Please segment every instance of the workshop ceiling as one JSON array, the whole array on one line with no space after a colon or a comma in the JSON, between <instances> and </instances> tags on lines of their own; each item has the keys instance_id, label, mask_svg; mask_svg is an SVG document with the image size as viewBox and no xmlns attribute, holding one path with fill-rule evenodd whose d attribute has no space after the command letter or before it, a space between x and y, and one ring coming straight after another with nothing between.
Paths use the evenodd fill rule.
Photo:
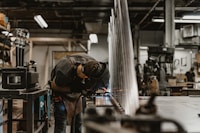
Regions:
<instances>
[{"instance_id":1,"label":"workshop ceiling","mask_svg":"<svg viewBox=\"0 0 200 133\"><path fill-rule=\"evenodd\" d=\"M29 30L31 36L38 37L36 36L49 37L54 36L72 38L87 38L89 33L107 34L107 25L110 20L111 10L114 5L114 0L0 0L0 12L5 13L8 18L12 28L25 28ZM132 31L136 25L140 24L140 30L164 30L164 23L153 23L152 20L153 17L164 17L164 0L128 0L130 20ZM199 12L200 0L175 0L175 17L181 17L184 13ZM42 15L48 24L48 29L41 29L34 20L33 17L38 14ZM175 24L176 28L180 27L184 24Z\"/></svg>"}]
</instances>

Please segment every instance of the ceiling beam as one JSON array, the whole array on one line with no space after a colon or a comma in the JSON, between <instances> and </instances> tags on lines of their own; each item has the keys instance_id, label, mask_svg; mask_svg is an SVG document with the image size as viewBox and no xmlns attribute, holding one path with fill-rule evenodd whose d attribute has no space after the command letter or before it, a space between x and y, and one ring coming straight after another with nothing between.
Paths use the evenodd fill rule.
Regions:
<instances>
[{"instance_id":1,"label":"ceiling beam","mask_svg":"<svg viewBox=\"0 0 200 133\"><path fill-rule=\"evenodd\" d=\"M93 11L98 10L96 11L103 10L101 11L109 10L109 11L114 7L29 7L29 10L35 10L33 11L40 10L46 10L50 9L59 10L68 10L68 9L72 10ZM196 9L200 10L199 7L175 7L175 10L178 11L189 11L198 10ZM129 11L147 11L151 9L153 7L134 7L129 6ZM27 10L27 8L23 7L0 7L0 10L19 10L24 11L22 10ZM154 11L164 11L164 7L155 7Z\"/></svg>"}]
</instances>

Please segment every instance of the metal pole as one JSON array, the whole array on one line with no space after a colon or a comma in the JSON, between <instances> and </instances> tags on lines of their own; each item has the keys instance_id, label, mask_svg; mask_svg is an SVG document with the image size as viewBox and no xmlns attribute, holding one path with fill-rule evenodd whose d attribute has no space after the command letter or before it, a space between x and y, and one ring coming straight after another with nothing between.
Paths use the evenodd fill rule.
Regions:
<instances>
[{"instance_id":1,"label":"metal pole","mask_svg":"<svg viewBox=\"0 0 200 133\"><path fill-rule=\"evenodd\" d=\"M7 119L8 117L7 129L7 133L12 133L12 108L13 100L12 99L8 99L8 112Z\"/></svg>"},{"instance_id":2,"label":"metal pole","mask_svg":"<svg viewBox=\"0 0 200 133\"><path fill-rule=\"evenodd\" d=\"M169 47L174 48L175 47L174 44L175 27L174 18L175 14L174 1L175 0L165 0L165 43L163 43L167 46L165 47Z\"/></svg>"}]
</instances>

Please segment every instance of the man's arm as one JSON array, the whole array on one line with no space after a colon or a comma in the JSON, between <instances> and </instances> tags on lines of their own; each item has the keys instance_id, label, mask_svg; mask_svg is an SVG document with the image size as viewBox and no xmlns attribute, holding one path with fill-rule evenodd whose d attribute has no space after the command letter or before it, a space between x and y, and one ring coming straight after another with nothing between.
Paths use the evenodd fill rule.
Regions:
<instances>
[{"instance_id":1,"label":"man's arm","mask_svg":"<svg viewBox=\"0 0 200 133\"><path fill-rule=\"evenodd\" d=\"M72 92L70 87L66 87L68 86L61 87L56 85L56 84L54 79L51 83L51 89L58 92L69 93L71 93Z\"/></svg>"}]
</instances>

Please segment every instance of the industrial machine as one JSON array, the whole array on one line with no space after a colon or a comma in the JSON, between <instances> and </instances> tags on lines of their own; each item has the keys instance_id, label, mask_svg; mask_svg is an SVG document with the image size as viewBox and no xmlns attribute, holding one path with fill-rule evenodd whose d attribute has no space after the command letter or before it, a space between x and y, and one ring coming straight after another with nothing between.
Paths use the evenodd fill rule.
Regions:
<instances>
[{"instance_id":1,"label":"industrial machine","mask_svg":"<svg viewBox=\"0 0 200 133\"><path fill-rule=\"evenodd\" d=\"M29 89L37 86L39 75L37 72L35 72L27 71L29 70L25 67L17 67L15 68L8 68L2 69L2 88L5 89Z\"/></svg>"},{"instance_id":2,"label":"industrial machine","mask_svg":"<svg viewBox=\"0 0 200 133\"><path fill-rule=\"evenodd\" d=\"M140 106L136 111L136 112L135 116L132 116L126 115L122 113L116 112L116 111L118 104L112 102L114 106L106 107L102 112L102 106L98 111L98 107L94 108L93 107L86 109L85 113L83 117L83 133L186 133L186 132L182 125L180 124L176 121L172 119L165 118L157 114L157 107L154 103L154 101L156 96L157 95L153 94L151 96L146 104ZM167 123L173 125L177 128L174 130L170 130L172 129L166 130L167 129L164 130L162 126Z\"/></svg>"},{"instance_id":3,"label":"industrial machine","mask_svg":"<svg viewBox=\"0 0 200 133\"><path fill-rule=\"evenodd\" d=\"M17 28L12 31L13 35L14 33L15 38L13 42L15 46L16 56L16 67L12 68L3 68L1 69L2 77L2 88L5 89L28 89L33 88L37 85L39 77L39 75L36 71L35 61L31 61L25 65L24 60L24 51L25 47L28 43L29 33L27 29Z\"/></svg>"},{"instance_id":4,"label":"industrial machine","mask_svg":"<svg viewBox=\"0 0 200 133\"><path fill-rule=\"evenodd\" d=\"M148 56L151 60L153 57L153 60L157 60L157 62L162 63L173 63L174 51L175 49L174 48L164 47L149 47L148 52Z\"/></svg>"},{"instance_id":5,"label":"industrial machine","mask_svg":"<svg viewBox=\"0 0 200 133\"><path fill-rule=\"evenodd\" d=\"M47 102L49 105L49 96L50 98L48 89L41 89L38 84L39 82L39 74L37 71L36 66L36 62L32 60L28 62L24 62L24 52L25 46L29 43L28 38L29 38L29 34L28 30L20 28L16 28L12 33L14 34L15 38L13 42L13 45L15 45L16 63L16 67L10 68L2 68L0 72L1 72L2 80L2 89L0 89L0 99L4 99L8 101L7 124L7 133L11 133L13 132L12 123L14 120L19 122L17 128L17 132L26 131L30 133L37 132L46 132L48 128L48 121L49 109L46 108ZM23 100L23 108L22 112L23 116L19 119L13 119L12 115L13 103L13 99L19 99ZM0 126L1 126L6 123L2 122L1 121Z\"/></svg>"}]
</instances>

